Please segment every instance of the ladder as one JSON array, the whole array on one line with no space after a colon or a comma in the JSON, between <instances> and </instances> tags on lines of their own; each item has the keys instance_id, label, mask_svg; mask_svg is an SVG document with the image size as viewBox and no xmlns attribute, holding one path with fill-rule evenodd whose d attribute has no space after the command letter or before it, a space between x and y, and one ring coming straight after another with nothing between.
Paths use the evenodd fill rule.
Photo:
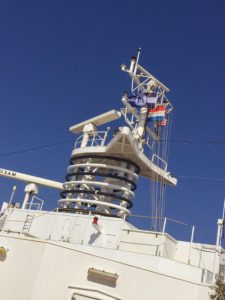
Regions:
<instances>
[{"instance_id":1,"label":"ladder","mask_svg":"<svg viewBox=\"0 0 225 300\"><path fill-rule=\"evenodd\" d=\"M28 233L30 229L34 216L35 215L27 214L26 218L24 222L23 228L22 229L22 233Z\"/></svg>"}]
</instances>

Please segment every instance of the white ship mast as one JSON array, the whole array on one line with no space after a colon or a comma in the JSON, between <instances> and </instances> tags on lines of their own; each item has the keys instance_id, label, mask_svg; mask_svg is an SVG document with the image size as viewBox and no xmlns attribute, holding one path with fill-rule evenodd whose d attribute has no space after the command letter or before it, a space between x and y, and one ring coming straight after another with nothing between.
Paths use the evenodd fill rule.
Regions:
<instances>
[{"instance_id":1,"label":"white ship mast","mask_svg":"<svg viewBox=\"0 0 225 300\"><path fill-rule=\"evenodd\" d=\"M166 94L169 92L169 88L167 87L154 76L146 70L139 64L141 50L139 47L137 57L132 57L129 68L124 63L122 66L122 70L127 73L128 73L132 80L131 85L131 93L134 95L129 97L126 92L122 100L126 107L124 115L128 123L133 129L135 139L139 142L140 149L147 149L149 152L148 157L149 155L151 161L159 166L165 171L167 171L168 158L169 138L171 123L171 115L173 107ZM152 230L161 231L163 228L163 223L165 207L165 200L166 180L159 178L157 174L154 181L150 180L151 187L150 198L152 210L152 220L151 224ZM126 112L130 112L132 117L129 122L126 116Z\"/></svg>"},{"instance_id":2,"label":"white ship mast","mask_svg":"<svg viewBox=\"0 0 225 300\"><path fill-rule=\"evenodd\" d=\"M90 213L124 217L131 214L130 209L133 205L134 193L137 186L137 181L139 176L145 176L157 182L161 182L163 185L167 184L176 185L176 179L171 177L167 169L167 162L156 153L154 153L153 144L159 137L154 128L157 123L153 122L151 126L147 126L147 120L150 107L147 105L141 105L139 110L132 106L126 93L122 98L125 107L119 111L113 110L70 127L70 131L75 134L83 133L77 140L70 160L70 164L66 178L66 182L63 184L64 190L61 194L63 198L58 202L60 211L78 211L84 213ZM122 70L126 71L132 78L132 92L141 93L146 96L155 93L155 107L160 106L169 107L167 114L172 108L164 93L169 90L158 80L138 64L140 52L139 49L137 59L132 58L130 68L122 64ZM98 131L98 126L105 124L120 118L123 117L127 125L119 128L112 139L107 145L106 141L109 133L109 128L105 131ZM148 146L152 153L150 160L144 153L145 146Z\"/></svg>"}]
</instances>

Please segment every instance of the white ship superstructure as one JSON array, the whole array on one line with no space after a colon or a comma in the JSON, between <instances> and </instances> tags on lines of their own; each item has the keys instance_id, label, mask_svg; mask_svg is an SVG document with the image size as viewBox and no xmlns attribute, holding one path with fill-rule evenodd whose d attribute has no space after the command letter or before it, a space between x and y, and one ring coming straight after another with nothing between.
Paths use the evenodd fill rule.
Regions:
<instances>
[{"instance_id":1,"label":"white ship superstructure","mask_svg":"<svg viewBox=\"0 0 225 300\"><path fill-rule=\"evenodd\" d=\"M136 58L132 58L130 68L123 65L122 69L131 76L133 97L124 94L122 99L124 108L107 112L70 127L71 132L80 135L75 142L66 176L66 181L62 183L1 169L0 175L26 181L25 197L20 209L19 204L13 204L13 193L8 202L3 203L0 220L0 283L1 299L6 300L20 299L25 300L87 300L91 299L102 300L119 299L123 300L146 299L169 300L202 300L209 299L210 288L218 277L224 278L223 250L221 246L221 239L224 220L219 218L217 240L215 245L202 244L194 242L194 228L193 226L190 241L178 241L166 232L166 218L164 218L161 229L150 231L137 229L129 221L139 177L143 176L160 183L164 186L168 184L175 187L177 180L168 172L167 161L154 152L154 144L159 138L160 131L155 122L148 121L149 115L158 118L162 112L154 108L166 106L168 114L172 106L165 94L169 89L138 64L139 54ZM51 211L42 210L43 202L37 196L38 188L42 185L58 189L62 194L55 209ZM109 127L105 130L99 130L100 126L119 119L123 120L124 124L111 134ZM145 154L146 146L150 151L150 157Z\"/></svg>"}]
</instances>

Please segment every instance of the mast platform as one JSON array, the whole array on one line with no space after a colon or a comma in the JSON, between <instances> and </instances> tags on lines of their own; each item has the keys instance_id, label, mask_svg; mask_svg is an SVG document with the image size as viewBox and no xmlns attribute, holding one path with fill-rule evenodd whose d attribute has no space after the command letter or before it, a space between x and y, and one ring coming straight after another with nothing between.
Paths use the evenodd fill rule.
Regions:
<instances>
[{"instance_id":1,"label":"mast platform","mask_svg":"<svg viewBox=\"0 0 225 300\"><path fill-rule=\"evenodd\" d=\"M120 129L109 143L108 145L95 146L91 146L76 148L73 150L72 155L77 157L87 155L95 154L103 157L104 158L106 157L123 158L130 161L135 164L136 164L139 170L138 174L147 178L165 183L171 185L175 186L177 183L177 179L171 176L167 170L167 166L166 161L163 169L153 162L155 155L151 160L139 149L138 144L134 139L131 130L125 126ZM92 135L91 139L95 138Z\"/></svg>"}]
</instances>

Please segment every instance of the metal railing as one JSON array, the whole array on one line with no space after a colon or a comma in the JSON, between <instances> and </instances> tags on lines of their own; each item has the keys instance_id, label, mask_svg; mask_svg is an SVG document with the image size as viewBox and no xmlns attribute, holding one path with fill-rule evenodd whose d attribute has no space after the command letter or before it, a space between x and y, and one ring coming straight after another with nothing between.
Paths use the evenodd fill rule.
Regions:
<instances>
[{"instance_id":1,"label":"metal railing","mask_svg":"<svg viewBox=\"0 0 225 300\"><path fill-rule=\"evenodd\" d=\"M31 199L31 201L27 203L27 204L26 208L30 210L34 209L37 210L42 210L43 204L44 204L44 200L43 200L40 198L36 196L33 196Z\"/></svg>"},{"instance_id":2,"label":"metal railing","mask_svg":"<svg viewBox=\"0 0 225 300\"><path fill-rule=\"evenodd\" d=\"M151 161L159 167L165 171L167 171L167 162L159 156L155 154L152 155L152 159Z\"/></svg>"},{"instance_id":3,"label":"metal railing","mask_svg":"<svg viewBox=\"0 0 225 300\"><path fill-rule=\"evenodd\" d=\"M106 131L99 131L91 133L89 133L89 137L88 142L86 146L87 147L100 146L104 146L105 144L106 139L110 128L109 129L108 127ZM75 149L80 147L83 139L83 134L76 139L74 147Z\"/></svg>"},{"instance_id":4,"label":"metal railing","mask_svg":"<svg viewBox=\"0 0 225 300\"><path fill-rule=\"evenodd\" d=\"M188 228L191 228L191 234L190 241L192 244L194 237L195 226L193 225L182 222L181 221L166 217L151 216L137 215L133 214L129 216L129 219L133 217L133 218L148 219L150 220L155 219L159 219L163 220L163 224L162 229L160 232L163 234L167 233L166 232L166 228L168 224L168 222L174 223L175 224L184 226ZM153 230L151 231L156 231L154 230ZM139 230L138 228L137 230Z\"/></svg>"}]
</instances>

